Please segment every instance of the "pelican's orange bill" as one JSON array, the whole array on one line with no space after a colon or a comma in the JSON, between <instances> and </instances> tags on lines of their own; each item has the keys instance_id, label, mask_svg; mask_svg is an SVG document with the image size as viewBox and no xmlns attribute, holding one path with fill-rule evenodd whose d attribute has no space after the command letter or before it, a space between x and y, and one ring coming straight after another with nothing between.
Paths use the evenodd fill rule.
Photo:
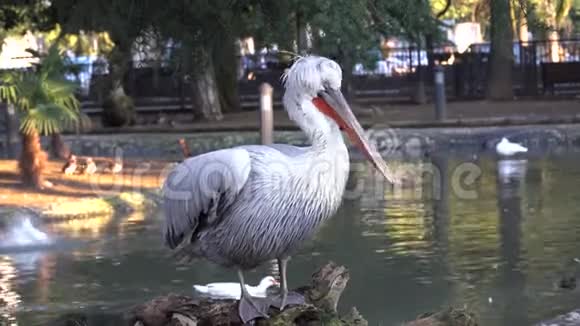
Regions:
<instances>
[{"instance_id":1,"label":"pelican's orange bill","mask_svg":"<svg viewBox=\"0 0 580 326\"><path fill-rule=\"evenodd\" d=\"M320 97L315 97L312 101L315 106L318 110L332 119L343 129L344 129L352 142L362 151L365 156L383 175L390 183L398 183L395 177L389 170L385 162L377 151L370 144L364 135L364 131L343 96L340 90L334 90L330 89L320 93Z\"/></svg>"},{"instance_id":2,"label":"pelican's orange bill","mask_svg":"<svg viewBox=\"0 0 580 326\"><path fill-rule=\"evenodd\" d=\"M316 108L321 112L331 118L338 124L341 129L344 129L349 130L348 126L346 124L342 118L335 112L325 100L320 97L315 97L312 101ZM349 132L349 136L350 138L350 134Z\"/></svg>"}]
</instances>

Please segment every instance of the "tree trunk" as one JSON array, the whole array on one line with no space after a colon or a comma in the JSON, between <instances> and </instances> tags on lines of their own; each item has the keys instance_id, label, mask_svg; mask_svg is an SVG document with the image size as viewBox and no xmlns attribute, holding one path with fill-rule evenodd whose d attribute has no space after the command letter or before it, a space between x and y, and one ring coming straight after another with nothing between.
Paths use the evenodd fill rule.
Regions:
<instances>
[{"instance_id":1,"label":"tree trunk","mask_svg":"<svg viewBox=\"0 0 580 326\"><path fill-rule=\"evenodd\" d=\"M425 67L418 65L416 68L416 86L415 90L413 94L413 102L417 104L425 104L427 101L426 89L425 84Z\"/></svg>"},{"instance_id":2,"label":"tree trunk","mask_svg":"<svg viewBox=\"0 0 580 326\"><path fill-rule=\"evenodd\" d=\"M491 48L490 69L487 88L487 98L491 100L506 100L513 99L512 69L513 61L513 48L512 50L513 35L510 11L510 0L491 0Z\"/></svg>"},{"instance_id":3,"label":"tree trunk","mask_svg":"<svg viewBox=\"0 0 580 326\"><path fill-rule=\"evenodd\" d=\"M47 154L42 149L38 132L36 130L28 134L22 134L22 150L19 162L19 168L22 182L26 185L41 189L44 185L43 173L46 166L47 158Z\"/></svg>"},{"instance_id":4,"label":"tree trunk","mask_svg":"<svg viewBox=\"0 0 580 326\"><path fill-rule=\"evenodd\" d=\"M354 88L353 83L353 79L352 66L350 65L344 65L345 69L343 71L343 76L342 87L345 98L349 103L353 103L356 99L355 89Z\"/></svg>"},{"instance_id":5,"label":"tree trunk","mask_svg":"<svg viewBox=\"0 0 580 326\"><path fill-rule=\"evenodd\" d=\"M434 45L434 38L432 33L429 33L425 35L425 43L427 56L428 64L428 71L433 71L434 65L435 67Z\"/></svg>"},{"instance_id":6,"label":"tree trunk","mask_svg":"<svg viewBox=\"0 0 580 326\"><path fill-rule=\"evenodd\" d=\"M541 1L540 5L545 10L546 22L550 30L548 32L547 37L550 42L549 54L552 62L560 62L560 54L561 48L558 42L560 38L559 32L560 32L564 22L569 16L570 10L573 6L573 1L569 0L561 0L557 1L554 0L550 1Z\"/></svg>"},{"instance_id":7,"label":"tree trunk","mask_svg":"<svg viewBox=\"0 0 580 326\"><path fill-rule=\"evenodd\" d=\"M199 56L194 67L194 71L191 82L192 90L192 102L194 114L201 114L204 119L212 121L218 121L223 118L221 106L219 98L219 91L217 87L215 70L212 57L205 48L201 48L197 50Z\"/></svg>"},{"instance_id":8,"label":"tree trunk","mask_svg":"<svg viewBox=\"0 0 580 326\"><path fill-rule=\"evenodd\" d=\"M236 48L234 38L228 33L223 33L223 43L220 41L220 46L213 49L213 54L215 73L220 103L223 112L235 112L241 109L239 101L238 84L238 70L240 62L239 57L240 51Z\"/></svg>"},{"instance_id":9,"label":"tree trunk","mask_svg":"<svg viewBox=\"0 0 580 326\"><path fill-rule=\"evenodd\" d=\"M110 90L103 104L102 122L106 126L124 126L134 124L136 120L135 108L133 100L126 93L124 87L125 76L129 68L131 51L129 45L117 42L109 57L109 84Z\"/></svg>"},{"instance_id":10,"label":"tree trunk","mask_svg":"<svg viewBox=\"0 0 580 326\"><path fill-rule=\"evenodd\" d=\"M56 133L51 135L51 148L53 157L60 159L68 159L71 153L69 148L68 147L64 142L60 133Z\"/></svg>"},{"instance_id":11,"label":"tree trunk","mask_svg":"<svg viewBox=\"0 0 580 326\"><path fill-rule=\"evenodd\" d=\"M528 42L529 40L528 32L528 28L525 16L519 19L521 20L518 23L518 37L519 41L524 42Z\"/></svg>"},{"instance_id":12,"label":"tree trunk","mask_svg":"<svg viewBox=\"0 0 580 326\"><path fill-rule=\"evenodd\" d=\"M152 72L152 88L154 91L154 95L159 96L160 77L161 63L161 59L160 57L156 57L153 61Z\"/></svg>"},{"instance_id":13,"label":"tree trunk","mask_svg":"<svg viewBox=\"0 0 580 326\"><path fill-rule=\"evenodd\" d=\"M337 57L337 61L339 62L343 69L342 91L346 100L350 103L353 103L355 100L355 90L353 84L353 71L354 63L353 56L346 50L339 48L339 52Z\"/></svg>"},{"instance_id":14,"label":"tree trunk","mask_svg":"<svg viewBox=\"0 0 580 326\"><path fill-rule=\"evenodd\" d=\"M296 22L297 44L297 53L300 55L306 55L308 51L308 35L307 24L301 11L297 9L296 16Z\"/></svg>"},{"instance_id":15,"label":"tree trunk","mask_svg":"<svg viewBox=\"0 0 580 326\"><path fill-rule=\"evenodd\" d=\"M421 61L421 38L419 37L417 42L419 45L417 48L417 62L418 64L416 68L416 82L417 82L415 90L413 97L414 102L418 104L425 104L427 101L426 91L425 84L425 75L426 77L425 67L422 66Z\"/></svg>"},{"instance_id":16,"label":"tree trunk","mask_svg":"<svg viewBox=\"0 0 580 326\"><path fill-rule=\"evenodd\" d=\"M514 10L516 21L516 28L518 39L521 42L527 42L529 41L528 32L528 27L527 18L525 10L525 8L522 8L522 4L516 4Z\"/></svg>"},{"instance_id":17,"label":"tree trunk","mask_svg":"<svg viewBox=\"0 0 580 326\"><path fill-rule=\"evenodd\" d=\"M559 62L560 60L560 52L559 39L559 35L557 31L549 31L548 34L548 39L550 43L549 51L550 55L551 62Z\"/></svg>"}]
</instances>

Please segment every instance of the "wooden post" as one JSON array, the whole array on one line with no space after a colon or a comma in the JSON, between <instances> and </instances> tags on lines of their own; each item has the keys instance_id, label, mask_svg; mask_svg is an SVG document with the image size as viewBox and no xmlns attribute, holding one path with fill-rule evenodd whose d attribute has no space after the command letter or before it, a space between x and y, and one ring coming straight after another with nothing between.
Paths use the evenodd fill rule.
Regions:
<instances>
[{"instance_id":1,"label":"wooden post","mask_svg":"<svg viewBox=\"0 0 580 326\"><path fill-rule=\"evenodd\" d=\"M444 68L440 65L434 66L434 82L435 112L435 116L438 121L442 121L446 119L446 97Z\"/></svg>"},{"instance_id":2,"label":"wooden post","mask_svg":"<svg viewBox=\"0 0 580 326\"><path fill-rule=\"evenodd\" d=\"M260 127L261 143L264 145L273 144L273 87L267 83L263 83L260 87ZM275 276L277 280L281 280L280 276L280 272L278 267L278 263L276 259L270 261L270 272Z\"/></svg>"},{"instance_id":3,"label":"wooden post","mask_svg":"<svg viewBox=\"0 0 580 326\"><path fill-rule=\"evenodd\" d=\"M273 140L273 90L272 86L267 83L263 83L260 88L260 126L261 140L262 144L272 144Z\"/></svg>"}]
</instances>

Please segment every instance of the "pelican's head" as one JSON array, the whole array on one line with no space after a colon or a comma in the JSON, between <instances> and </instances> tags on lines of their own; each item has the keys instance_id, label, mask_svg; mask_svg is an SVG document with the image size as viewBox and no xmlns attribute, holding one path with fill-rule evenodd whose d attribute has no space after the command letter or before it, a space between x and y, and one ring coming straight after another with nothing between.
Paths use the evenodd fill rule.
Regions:
<instances>
[{"instance_id":1,"label":"pelican's head","mask_svg":"<svg viewBox=\"0 0 580 326\"><path fill-rule=\"evenodd\" d=\"M289 92L312 98L317 97L318 94L328 89L336 89L340 90L342 79L342 71L340 66L334 61L324 57L312 56L306 56L298 59L289 69L283 77L286 90Z\"/></svg>"},{"instance_id":2,"label":"pelican's head","mask_svg":"<svg viewBox=\"0 0 580 326\"><path fill-rule=\"evenodd\" d=\"M334 61L327 58L315 56L306 56L297 60L287 72L284 77L284 82L286 90L284 97L284 103L291 118L298 122L307 120L310 125L318 123L318 120L308 117L311 111L320 111L330 123L335 124L346 132L352 142L362 151L365 156L390 182L395 183L396 179L391 173L381 156L365 137L364 131L341 92L342 76L341 67Z\"/></svg>"}]
</instances>

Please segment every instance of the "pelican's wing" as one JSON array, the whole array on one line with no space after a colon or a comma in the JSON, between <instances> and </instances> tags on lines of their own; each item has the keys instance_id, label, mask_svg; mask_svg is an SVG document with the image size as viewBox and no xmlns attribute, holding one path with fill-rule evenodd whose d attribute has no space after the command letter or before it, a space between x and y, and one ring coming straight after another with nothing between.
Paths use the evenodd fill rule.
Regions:
<instances>
[{"instance_id":1,"label":"pelican's wing","mask_svg":"<svg viewBox=\"0 0 580 326\"><path fill-rule=\"evenodd\" d=\"M267 145L275 149L288 156L292 157L304 154L305 153L305 149L304 148L286 144L270 144L272 145Z\"/></svg>"},{"instance_id":2,"label":"pelican's wing","mask_svg":"<svg viewBox=\"0 0 580 326\"><path fill-rule=\"evenodd\" d=\"M294 157L305 153L305 148L286 144L270 144L268 145L248 145L240 146L240 148L245 148L251 151L265 152L269 149L274 149L279 152L289 157Z\"/></svg>"},{"instance_id":3,"label":"pelican's wing","mask_svg":"<svg viewBox=\"0 0 580 326\"><path fill-rule=\"evenodd\" d=\"M216 219L217 209L229 206L236 198L247 181L250 172L251 162L249 152L242 148L235 148L215 151L187 159L178 165L168 176L163 187L165 222L164 233L165 243L172 249L176 248L182 241L185 235L197 231L198 228L212 224Z\"/></svg>"}]
</instances>

